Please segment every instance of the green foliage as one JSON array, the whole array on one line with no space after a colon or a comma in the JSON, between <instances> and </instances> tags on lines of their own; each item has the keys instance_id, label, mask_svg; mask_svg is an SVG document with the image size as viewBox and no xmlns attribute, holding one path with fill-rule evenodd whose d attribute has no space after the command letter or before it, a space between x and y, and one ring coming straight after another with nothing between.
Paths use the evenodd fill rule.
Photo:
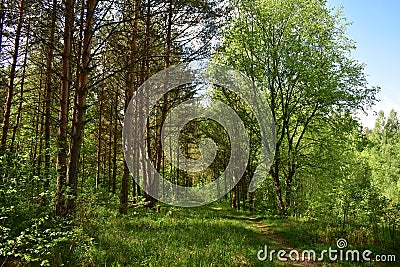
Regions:
<instances>
[{"instance_id":1,"label":"green foliage","mask_svg":"<svg viewBox=\"0 0 400 267\"><path fill-rule=\"evenodd\" d=\"M376 122L376 127L370 132L370 144L367 153L370 155L369 162L372 168L372 183L385 197L396 203L400 203L400 157L399 159L400 151L400 123L396 113L393 109L388 118L385 118L384 113L380 112Z\"/></svg>"},{"instance_id":2,"label":"green foliage","mask_svg":"<svg viewBox=\"0 0 400 267\"><path fill-rule=\"evenodd\" d=\"M327 122L332 124L346 116L352 111L373 104L378 88L369 88L365 75L363 65L349 56L355 48L354 44L346 35L347 24L341 10L330 10L324 1L293 0L281 1L259 0L257 1L234 1L236 10L232 22L225 28L223 42L215 58L218 62L226 64L246 73L267 97L276 125L277 140L275 156L271 171L277 198L278 213L292 214L297 210L295 192L302 184L302 176L307 174L296 174L319 159L319 155L310 156L310 147L318 150L318 145L326 141L327 136L318 129L321 125L325 128ZM341 175L347 175L345 171Z\"/></svg>"},{"instance_id":3,"label":"green foliage","mask_svg":"<svg viewBox=\"0 0 400 267\"><path fill-rule=\"evenodd\" d=\"M32 167L26 163L26 157L7 152L0 158L3 164L9 168L2 169L2 182L0 186L0 261L10 264L15 264L19 263L26 264L38 263L42 266L61 266L64 264L74 265L79 263L79 258L92 245L92 240L83 232L82 228L77 227L72 221L65 221L55 217L52 203L54 194L52 190L44 188L47 177L42 176L38 177L32 175L33 171Z\"/></svg>"}]
</instances>

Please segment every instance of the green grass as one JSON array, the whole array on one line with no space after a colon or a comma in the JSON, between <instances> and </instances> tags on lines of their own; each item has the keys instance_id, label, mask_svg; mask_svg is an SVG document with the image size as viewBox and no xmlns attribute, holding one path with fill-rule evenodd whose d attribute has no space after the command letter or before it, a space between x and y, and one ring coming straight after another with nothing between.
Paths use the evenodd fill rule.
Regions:
<instances>
[{"instance_id":1,"label":"green grass","mask_svg":"<svg viewBox=\"0 0 400 267\"><path fill-rule=\"evenodd\" d=\"M328 225L315 221L303 219L283 218L242 211L234 211L227 206L219 203L203 207L193 208L181 208L166 206L162 206L160 214L150 209L141 208L131 209L128 215L122 216L117 212L118 208L109 202L98 205L90 205L81 211L80 216L81 224L84 228L84 232L93 238L93 246L88 250L79 252L80 256L79 263L83 266L250 266L289 266L289 262L278 262L275 255L274 262L266 261L262 262L257 259L257 252L267 244L269 250L277 250L284 249L289 251L288 247L300 249L314 249L317 253L329 247L336 248L336 238L345 236L336 236L338 233ZM360 264L344 262L332 263L327 261L318 265L323 266L396 266L395 264L381 265L366 263ZM267 227L263 230L257 226L256 222L249 219L249 216L255 216ZM376 253L378 247L366 247ZM351 247L361 249L361 246ZM291 266L306 266L304 264ZM350 237L349 243L353 244Z\"/></svg>"},{"instance_id":2,"label":"green grass","mask_svg":"<svg viewBox=\"0 0 400 267\"><path fill-rule=\"evenodd\" d=\"M85 265L104 266L277 266L277 263L261 262L256 257L258 251L270 242L255 226L253 222L248 219L250 213L233 211L228 208L218 208L211 206L196 208L179 208L162 206L160 213L149 210L137 210L126 216L121 216L116 213L96 212L96 220L89 220L85 222L85 231L95 238L96 249L87 255Z\"/></svg>"},{"instance_id":3,"label":"green grass","mask_svg":"<svg viewBox=\"0 0 400 267\"><path fill-rule=\"evenodd\" d=\"M81 204L75 221L80 227L76 228L75 234L66 236L67 240L58 247L46 266L232 266L310 266L303 262L279 262L275 251L273 263L268 260L263 262L257 259L257 252L267 244L269 252L273 250L277 251L282 249L288 252L293 248L304 250L316 250L318 257L321 251L329 248L336 249L336 239L340 237L345 238L349 241L349 249L357 249L361 251L368 249L380 254L398 253L397 249L391 250L367 244L356 244L349 233L341 232L340 228L320 221L309 219L282 218L277 216L266 216L260 213L254 213L233 210L227 206L219 203L199 208L181 208L166 206L162 206L160 213L142 207L129 210L129 214L124 216L119 214L115 199L98 199L98 202L90 201L86 205ZM395 264L375 264L365 263L337 262L332 263L327 260L323 262L318 262L318 266L399 266ZM26 263L20 259L11 257L6 266L39 266L40 261ZM251 221L249 216L258 218Z\"/></svg>"},{"instance_id":4,"label":"green grass","mask_svg":"<svg viewBox=\"0 0 400 267\"><path fill-rule=\"evenodd\" d=\"M269 228L271 233L280 237L293 247L303 250L315 250L318 256L323 251L330 248L337 249L336 241L340 238L345 238L349 244L345 249L362 251L367 250L372 251L376 255L396 255L397 262L393 263L373 263L361 262L355 263L343 261L333 263L326 259L321 265L326 266L399 266L400 252L398 248L392 246L388 246L389 241L381 245L374 244L373 239L370 235L369 229L359 229L347 227L344 231L341 227L334 223L323 222L316 219L306 218L298 218L288 217L284 218L267 216L262 216L258 219Z\"/></svg>"}]
</instances>

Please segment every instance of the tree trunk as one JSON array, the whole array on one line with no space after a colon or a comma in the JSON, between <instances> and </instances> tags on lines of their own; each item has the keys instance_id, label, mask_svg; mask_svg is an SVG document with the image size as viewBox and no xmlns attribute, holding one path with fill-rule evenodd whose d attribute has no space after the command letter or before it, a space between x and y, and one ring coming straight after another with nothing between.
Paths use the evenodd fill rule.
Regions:
<instances>
[{"instance_id":1,"label":"tree trunk","mask_svg":"<svg viewBox=\"0 0 400 267\"><path fill-rule=\"evenodd\" d=\"M246 210L246 206L247 192L247 188L246 181L245 177L242 177L242 182L241 180L242 186L241 190L242 190L241 194L242 202L242 206L243 210Z\"/></svg>"},{"instance_id":2,"label":"tree trunk","mask_svg":"<svg viewBox=\"0 0 400 267\"><path fill-rule=\"evenodd\" d=\"M24 6L25 2L24 0L20 0L19 11L19 15L15 39L14 50L12 58L12 63L9 78L9 82L7 98L6 102L4 115L3 122L3 126L0 151L5 151L6 147L8 130L9 130L9 123L13 96L15 76L16 76L16 67L18 59L19 47L21 32L22 27L24 18Z\"/></svg>"},{"instance_id":3,"label":"tree trunk","mask_svg":"<svg viewBox=\"0 0 400 267\"><path fill-rule=\"evenodd\" d=\"M39 136L39 127L40 115L39 117L40 111L40 98L41 100L40 93L40 89L42 88L39 88L39 92L37 102L37 104L35 108L36 110L35 115L35 119L33 123L33 127L35 136ZM38 138L35 138L35 140L33 146L31 146L30 151L30 162L32 162L32 169L34 170L34 174L36 174L36 168L37 158L36 160L37 154L38 142Z\"/></svg>"},{"instance_id":4,"label":"tree trunk","mask_svg":"<svg viewBox=\"0 0 400 267\"><path fill-rule=\"evenodd\" d=\"M109 131L108 148L108 177L107 188L107 192L111 192L111 188L112 168L112 129L113 128L109 127ZM110 111L110 122L112 122L113 118L112 111Z\"/></svg>"},{"instance_id":5,"label":"tree trunk","mask_svg":"<svg viewBox=\"0 0 400 267\"><path fill-rule=\"evenodd\" d=\"M278 154L275 159L275 160L270 172L272 176L274 185L275 193L277 204L277 210L279 215L283 215L284 211L284 205L282 196L282 192L279 177L279 153L275 153ZM277 147L277 152L279 151Z\"/></svg>"},{"instance_id":6,"label":"tree trunk","mask_svg":"<svg viewBox=\"0 0 400 267\"><path fill-rule=\"evenodd\" d=\"M129 181L129 177L130 175L128 167L125 161L124 162L124 166L121 184L121 188L120 205L119 212L122 214L127 214L128 193Z\"/></svg>"},{"instance_id":7,"label":"tree trunk","mask_svg":"<svg viewBox=\"0 0 400 267\"><path fill-rule=\"evenodd\" d=\"M12 152L14 149L14 144L16 136L16 133L18 129L21 117L22 107L23 101L24 87L26 72L27 59L28 53L29 41L30 25L30 21L28 22L27 31L28 35L26 39L25 49L23 65L23 69L21 81L20 90L20 98L15 125L14 124L12 135L10 149Z\"/></svg>"},{"instance_id":8,"label":"tree trunk","mask_svg":"<svg viewBox=\"0 0 400 267\"><path fill-rule=\"evenodd\" d=\"M97 137L97 156L96 175L96 189L98 189L100 183L101 163L101 148L102 128L102 123L103 103L103 90L102 88L100 94L99 99L100 103L99 108L98 115L99 113L99 121Z\"/></svg>"},{"instance_id":9,"label":"tree trunk","mask_svg":"<svg viewBox=\"0 0 400 267\"><path fill-rule=\"evenodd\" d=\"M254 198L255 192L253 191L254 192L250 192L249 195L249 208L252 213L254 210Z\"/></svg>"},{"instance_id":10,"label":"tree trunk","mask_svg":"<svg viewBox=\"0 0 400 267\"><path fill-rule=\"evenodd\" d=\"M116 192L116 185L117 167L117 132L118 114L118 110L117 106L118 100L118 94L119 93L115 92L114 112L114 123L113 144L113 168L112 187L112 193L115 194Z\"/></svg>"},{"instance_id":11,"label":"tree trunk","mask_svg":"<svg viewBox=\"0 0 400 267\"><path fill-rule=\"evenodd\" d=\"M134 76L135 62L137 55L137 33L138 13L139 5L138 0L134 0L134 9L133 28L131 34L130 46L131 52L129 58L129 63L127 84L125 94L125 105L124 110L126 111L132 98L134 91ZM124 167L123 171L121 188L120 205L120 214L127 214L128 194L130 172L124 157ZM135 155L138 154L134 150ZM133 181L133 183L133 189L135 186Z\"/></svg>"},{"instance_id":12,"label":"tree trunk","mask_svg":"<svg viewBox=\"0 0 400 267\"><path fill-rule=\"evenodd\" d=\"M2 51L2 41L4 33L3 34L4 27L5 11L5 0L1 0L0 5L1 5L0 8L0 55Z\"/></svg>"},{"instance_id":13,"label":"tree trunk","mask_svg":"<svg viewBox=\"0 0 400 267\"><path fill-rule=\"evenodd\" d=\"M286 206L286 210L289 214L289 210L292 204L291 197L292 199L292 187L293 179L295 172L295 167L293 166L292 168L291 166L287 177L286 178L286 189L285 198Z\"/></svg>"},{"instance_id":14,"label":"tree trunk","mask_svg":"<svg viewBox=\"0 0 400 267\"><path fill-rule=\"evenodd\" d=\"M237 207L237 205L236 200L237 196L236 192L237 194L236 185L231 191L231 207L232 209L236 209Z\"/></svg>"},{"instance_id":15,"label":"tree trunk","mask_svg":"<svg viewBox=\"0 0 400 267\"><path fill-rule=\"evenodd\" d=\"M164 83L164 91L163 102L161 110L161 120L159 124L159 130L156 130L158 141L156 141L157 145L157 171L162 174L163 179L162 182L162 197L164 200L165 192L165 181L164 183L165 175L165 154L162 148L162 142L161 138L162 126L165 122L167 113L168 97L167 93L168 87L167 89L168 81L168 73L166 73L166 80ZM172 26L173 8L172 1L170 0L168 8L167 27L166 37L165 56L164 69L168 69L170 65L171 50L172 44L171 34L172 32ZM160 171L162 167L162 171Z\"/></svg>"},{"instance_id":16,"label":"tree trunk","mask_svg":"<svg viewBox=\"0 0 400 267\"><path fill-rule=\"evenodd\" d=\"M151 30L151 2L152 1L148 0L146 4L146 9L145 32L145 50L143 60L144 81L150 77L150 66ZM141 152L143 160L142 164L143 170L143 178L145 179L144 188L147 188L144 195L151 208L155 204L155 199L151 196L147 192L152 190L153 194L157 194L155 190L157 190L158 185L152 184L159 179L152 179L155 175L150 168L145 167L146 150ZM147 115L149 112L149 97L145 95L144 104L144 113L147 118L146 125L146 137L144 141L147 145L147 152L151 151L150 121Z\"/></svg>"},{"instance_id":17,"label":"tree trunk","mask_svg":"<svg viewBox=\"0 0 400 267\"><path fill-rule=\"evenodd\" d=\"M49 184L48 175L50 167L50 146L51 108L51 103L53 91L52 85L53 59L54 50L55 42L55 35L57 8L57 1L53 0L52 7L52 17L51 19L49 45L46 64L46 74L45 95L46 93L45 100L45 123L44 127L45 159L45 175L46 177L45 188L48 188Z\"/></svg>"},{"instance_id":18,"label":"tree trunk","mask_svg":"<svg viewBox=\"0 0 400 267\"><path fill-rule=\"evenodd\" d=\"M58 175L57 178L56 201L56 214L60 216L65 216L65 200L64 196L66 175L67 169L66 163L67 157L67 137L68 115L68 104L71 74L71 54L72 36L74 20L74 0L66 0L65 9L66 14L65 17L64 40L64 45L62 59L62 71L60 95L60 108L58 118L58 126L57 141L58 145L57 162L57 171Z\"/></svg>"},{"instance_id":19,"label":"tree trunk","mask_svg":"<svg viewBox=\"0 0 400 267\"><path fill-rule=\"evenodd\" d=\"M69 161L66 186L71 189L72 197L68 197L67 204L67 212L72 214L75 210L75 199L77 195L77 179L79 167L79 162L84 130L86 103L86 99L88 91L88 79L90 70L91 48L91 44L93 33L94 11L97 4L97 0L87 0L87 9L84 34L83 40L82 61L79 77L79 85L75 92L76 96L76 100L74 104L74 113L72 121L72 128Z\"/></svg>"},{"instance_id":20,"label":"tree trunk","mask_svg":"<svg viewBox=\"0 0 400 267\"><path fill-rule=\"evenodd\" d=\"M42 140L43 140L42 136L44 116L43 117L44 111L44 106L42 102L42 98L43 78L43 69L40 69L39 81L39 88L38 93L36 110L35 115L36 115L35 126L35 136L40 137L35 139L35 142L32 153L31 162L33 162L33 167L35 175L40 176L41 168L41 158ZM43 62L43 56L40 61ZM40 124L40 129L39 127ZM36 165L37 162L37 167Z\"/></svg>"}]
</instances>

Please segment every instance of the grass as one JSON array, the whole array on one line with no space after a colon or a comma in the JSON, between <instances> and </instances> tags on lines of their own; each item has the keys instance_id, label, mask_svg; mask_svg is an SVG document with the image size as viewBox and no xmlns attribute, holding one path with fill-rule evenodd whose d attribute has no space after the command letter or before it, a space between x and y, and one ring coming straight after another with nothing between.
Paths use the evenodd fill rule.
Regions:
<instances>
[{"instance_id":1,"label":"grass","mask_svg":"<svg viewBox=\"0 0 400 267\"><path fill-rule=\"evenodd\" d=\"M342 250L357 250L361 252L368 250L372 251L376 255L396 255L397 262L392 263L364 262L351 262L341 261L332 263L325 257L325 262L321 263L324 266L399 266L400 251L396 247L383 245L374 244L371 237L368 237L369 233L368 229L353 229L349 228L344 230L339 226L333 223L324 222L309 218L296 218L290 217L282 218L269 216L269 217L261 216L259 219L270 229L271 233L280 237L293 247L303 250L312 250L316 251L318 257L323 250L328 250L330 246L333 250L338 249L336 243L339 238L344 238L348 241L348 246Z\"/></svg>"},{"instance_id":2,"label":"grass","mask_svg":"<svg viewBox=\"0 0 400 267\"><path fill-rule=\"evenodd\" d=\"M139 207L129 210L129 215L119 215L116 199L96 198L98 200L86 199L86 203L80 203L75 223L79 225L78 230L72 237L68 235L62 246L57 248L47 262L47 266L211 266L311 266L304 262L278 262L276 253L282 249L289 253L292 249L303 250L316 250L318 257L322 251L329 248L336 249L336 239L347 238L350 249L357 249L361 251L367 249L379 254L395 254L399 257L398 248L387 248L365 242L361 234L358 240L352 232L343 232L340 227L309 218L298 218L270 216L260 213L232 210L227 204L219 203L197 208L180 208L162 205L161 212ZM381 264L341 262L329 262L326 258L326 262L318 262L318 266L398 266L398 264ZM257 257L257 252L268 245L268 251L275 250L274 261L260 261ZM7 266L39 266L40 262L26 263L20 259L10 257Z\"/></svg>"},{"instance_id":3,"label":"grass","mask_svg":"<svg viewBox=\"0 0 400 267\"><path fill-rule=\"evenodd\" d=\"M249 212L232 211L231 209L211 206L196 208L178 208L163 206L160 213L149 210L137 210L126 216L121 216L115 213L96 212L96 220L90 220L85 223L86 232L93 236L97 248L86 259L84 265L103 266L277 266L276 263L260 262L257 258L257 252L267 244L266 237L259 232L252 221L248 220Z\"/></svg>"},{"instance_id":4,"label":"grass","mask_svg":"<svg viewBox=\"0 0 400 267\"><path fill-rule=\"evenodd\" d=\"M322 240L320 232L329 231L329 226L309 220L289 218L266 217L259 213L232 210L226 205L218 204L195 208L181 208L166 206L162 206L160 213L144 208L131 209L129 215L121 216L117 211L117 207L102 205L85 209L81 216L81 224L84 228L84 232L93 238L94 245L90 250L81 252L80 265L85 266L251 266L289 266L288 262L280 262L276 260L276 253L274 262L266 261L257 260L257 252L266 245L271 249L279 250L284 249L289 251L288 246L302 250L308 249L314 249L317 253L329 247L336 248L336 237L332 229L331 239ZM366 263L360 264L344 262L332 263L326 261L319 266L398 266L394 264L382 265ZM257 217L259 222L268 227L262 230L256 222L249 219L250 215ZM368 247L374 252L379 251L377 247ZM293 266L307 266L304 262Z\"/></svg>"}]
</instances>

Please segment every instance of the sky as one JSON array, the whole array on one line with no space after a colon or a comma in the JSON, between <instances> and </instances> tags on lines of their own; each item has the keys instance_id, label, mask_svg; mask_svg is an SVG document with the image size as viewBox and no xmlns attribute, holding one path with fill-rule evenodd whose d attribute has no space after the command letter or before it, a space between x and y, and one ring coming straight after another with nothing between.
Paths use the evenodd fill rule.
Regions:
<instances>
[{"instance_id":1,"label":"sky","mask_svg":"<svg viewBox=\"0 0 400 267\"><path fill-rule=\"evenodd\" d=\"M351 24L348 29L348 36L356 42L357 48L353 55L354 58L366 64L366 69L367 79L370 85L381 86L381 91L377 96L380 102L369 111L367 116L362 114L358 115L362 123L365 127L372 128L374 127L376 117L373 113L382 110L388 115L391 109L395 109L400 115L400 0L328 0L328 7L338 7L342 5L344 9L344 15Z\"/></svg>"}]
</instances>

